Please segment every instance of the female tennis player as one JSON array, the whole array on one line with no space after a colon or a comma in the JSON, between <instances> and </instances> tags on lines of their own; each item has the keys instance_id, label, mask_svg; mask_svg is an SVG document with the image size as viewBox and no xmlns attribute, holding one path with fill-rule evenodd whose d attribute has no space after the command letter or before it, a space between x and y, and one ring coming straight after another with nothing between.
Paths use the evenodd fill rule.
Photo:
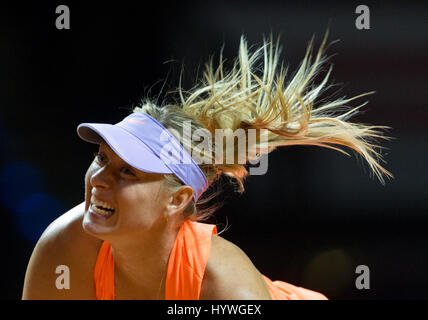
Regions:
<instances>
[{"instance_id":1,"label":"female tennis player","mask_svg":"<svg viewBox=\"0 0 428 320\"><path fill-rule=\"evenodd\" d=\"M326 88L331 67L317 86L314 81L325 62L326 34L317 53L313 56L313 38L299 68L290 80L286 82L286 72L279 62L280 47L272 42L272 37L252 53L248 50L245 38L241 37L239 55L230 71L225 69L222 54L217 69L208 62L204 77L190 90L185 92L179 84L174 102L157 105L147 98L118 124L85 123L78 125L78 135L85 141L99 145L99 150L86 173L85 182L85 201L64 214L49 225L37 243L28 265L23 292L23 299L274 299L327 299L323 294L278 280L274 281L262 274L240 248L218 235L215 225L201 222L214 212L212 208L201 209L212 196L203 193L224 174L244 192L243 182L248 173L244 164L256 155L267 154L279 146L300 145L311 145L329 148L346 153L341 147L347 147L355 151L365 159L374 174L383 182L384 176L393 176L380 165L381 156L373 142L377 138L386 138L382 132L386 127L364 125L347 121L361 106L350 108L345 106L348 102L365 95L321 103L317 99ZM230 136L240 129L249 137L252 128L260 135L244 153L244 163L236 161L242 154L235 138L232 162L226 159L228 147L212 148L205 142L220 129ZM58 278L68 276L68 286L58 286ZM59 265L68 270L67 274L57 273Z\"/></svg>"}]
</instances>

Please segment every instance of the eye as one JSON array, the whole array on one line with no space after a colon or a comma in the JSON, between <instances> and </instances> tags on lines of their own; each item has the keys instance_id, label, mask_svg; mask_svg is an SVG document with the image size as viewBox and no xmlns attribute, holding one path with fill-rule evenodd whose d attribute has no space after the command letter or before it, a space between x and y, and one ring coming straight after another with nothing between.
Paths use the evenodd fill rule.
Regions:
<instances>
[{"instance_id":1,"label":"eye","mask_svg":"<svg viewBox=\"0 0 428 320\"><path fill-rule=\"evenodd\" d=\"M135 176L135 174L132 169L129 169L131 168L124 166L126 167L123 167L121 171L125 174L128 175Z\"/></svg>"},{"instance_id":2,"label":"eye","mask_svg":"<svg viewBox=\"0 0 428 320\"><path fill-rule=\"evenodd\" d=\"M94 158L94 160L99 163L103 164L108 161L107 160L107 159L104 153L100 152L95 152L94 155L95 160Z\"/></svg>"}]
</instances>

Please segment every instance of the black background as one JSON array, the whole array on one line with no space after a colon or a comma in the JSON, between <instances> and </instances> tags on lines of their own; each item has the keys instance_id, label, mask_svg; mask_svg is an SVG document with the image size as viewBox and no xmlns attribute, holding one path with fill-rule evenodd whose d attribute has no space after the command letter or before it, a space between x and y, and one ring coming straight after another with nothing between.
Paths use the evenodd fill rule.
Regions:
<instances>
[{"instance_id":1,"label":"black background","mask_svg":"<svg viewBox=\"0 0 428 320\"><path fill-rule=\"evenodd\" d=\"M75 131L80 122L119 122L144 95L156 96L169 72L166 89L172 89L178 83L179 67L184 63L188 88L199 64L203 64L225 44L224 55L230 61L237 54L240 34L245 34L250 45L260 45L264 34L281 35L284 59L294 71L303 57L309 39L316 34L316 48L329 24L331 40L340 40L328 49L334 67L332 78L343 87L339 95L353 96L363 92L375 90L363 112L355 117L355 121L393 127L388 133L394 140L384 142L386 166L396 177L384 186L371 175L366 164L360 159L317 147L291 147L278 150L269 155L269 172L264 176L249 176L246 185L247 191L244 195L233 194L231 187L224 186L224 205L215 216L219 231L228 223L229 228L221 235L242 248L262 273L275 280L281 280L322 292L331 299L427 299L428 276L425 269L428 263L426 224L427 218L427 125L428 17L428 5L421 2L370 2L250 1L104 2L2 2L0 14L0 85L1 209L2 215L0 281L1 299L20 299L25 270L37 237L51 221L84 200L83 178L96 147L80 140ZM371 30L357 30L355 9L361 3L370 7ZM370 269L370 290L357 290L355 286L355 267L366 264ZM57 30L55 8L62 4L70 6L71 30ZM39 204L38 215L22 212ZM44 194L45 198L30 197L36 191Z\"/></svg>"}]
</instances>

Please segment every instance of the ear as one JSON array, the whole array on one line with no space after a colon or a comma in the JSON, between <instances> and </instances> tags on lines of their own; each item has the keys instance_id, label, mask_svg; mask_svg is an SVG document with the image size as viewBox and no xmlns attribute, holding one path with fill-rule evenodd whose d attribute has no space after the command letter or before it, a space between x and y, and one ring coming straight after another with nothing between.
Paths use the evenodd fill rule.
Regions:
<instances>
[{"instance_id":1,"label":"ear","mask_svg":"<svg viewBox=\"0 0 428 320\"><path fill-rule=\"evenodd\" d=\"M173 215L177 213L182 212L187 206L193 198L193 193L194 193L193 189L189 186L185 185L186 186L181 186L176 192L170 195L169 201L166 207L168 216L169 215Z\"/></svg>"}]
</instances>

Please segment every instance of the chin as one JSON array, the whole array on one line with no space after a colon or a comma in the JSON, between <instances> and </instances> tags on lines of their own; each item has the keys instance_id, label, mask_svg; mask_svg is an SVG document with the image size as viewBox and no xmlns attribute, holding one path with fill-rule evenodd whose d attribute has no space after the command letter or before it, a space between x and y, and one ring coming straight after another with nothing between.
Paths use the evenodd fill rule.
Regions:
<instances>
[{"instance_id":1,"label":"chin","mask_svg":"<svg viewBox=\"0 0 428 320\"><path fill-rule=\"evenodd\" d=\"M113 233L115 229L115 225L110 224L115 221L104 221L96 217L88 210L86 210L83 218L82 225L83 229L86 233L99 239L103 240Z\"/></svg>"}]
</instances>

